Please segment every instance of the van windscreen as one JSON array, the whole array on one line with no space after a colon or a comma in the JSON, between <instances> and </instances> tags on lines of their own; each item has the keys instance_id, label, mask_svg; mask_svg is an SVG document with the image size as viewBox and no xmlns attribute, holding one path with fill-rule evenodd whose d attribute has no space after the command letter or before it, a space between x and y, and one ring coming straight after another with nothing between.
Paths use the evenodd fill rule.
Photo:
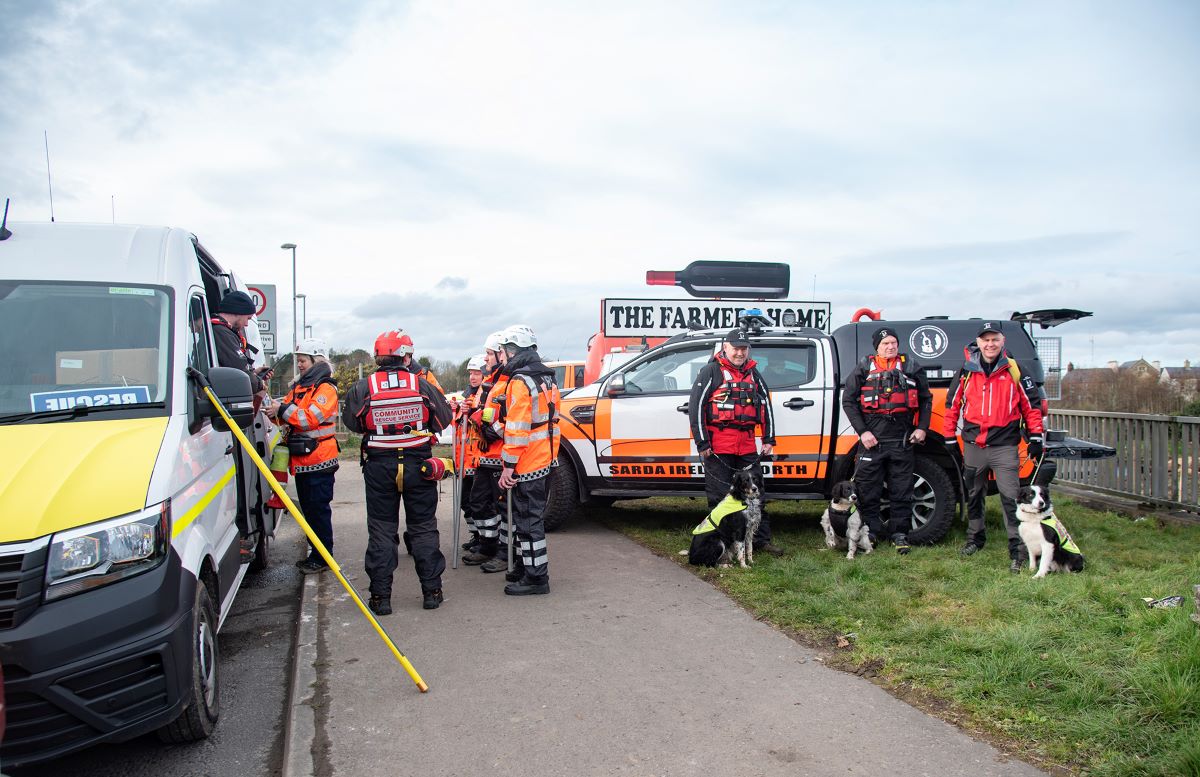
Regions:
<instances>
[{"instance_id":1,"label":"van windscreen","mask_svg":"<svg viewBox=\"0 0 1200 777\"><path fill-rule=\"evenodd\" d=\"M169 394L170 299L166 291L156 287L28 281L0 281L0 337L3 341L0 359L0 421L20 416L35 420L65 415L84 418L83 408L105 412L86 415L106 418L121 417L121 411L164 415Z\"/></svg>"}]
</instances>

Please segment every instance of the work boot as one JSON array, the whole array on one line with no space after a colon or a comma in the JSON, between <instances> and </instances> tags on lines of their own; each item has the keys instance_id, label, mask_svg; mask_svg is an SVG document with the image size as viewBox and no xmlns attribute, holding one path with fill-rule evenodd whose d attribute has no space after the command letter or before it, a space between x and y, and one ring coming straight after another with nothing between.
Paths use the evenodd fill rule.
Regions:
<instances>
[{"instance_id":1,"label":"work boot","mask_svg":"<svg viewBox=\"0 0 1200 777\"><path fill-rule=\"evenodd\" d=\"M423 595L423 608L428 610L433 609L437 609L444 600L444 596L441 589L433 589L435 590L425 591Z\"/></svg>"},{"instance_id":2,"label":"work boot","mask_svg":"<svg viewBox=\"0 0 1200 777\"><path fill-rule=\"evenodd\" d=\"M494 556L479 552L477 545L476 549L461 558L465 565L480 565L494 558Z\"/></svg>"},{"instance_id":3,"label":"work boot","mask_svg":"<svg viewBox=\"0 0 1200 777\"><path fill-rule=\"evenodd\" d=\"M970 556L980 551L982 547L969 540L960 550L960 555L965 556Z\"/></svg>"},{"instance_id":4,"label":"work boot","mask_svg":"<svg viewBox=\"0 0 1200 777\"><path fill-rule=\"evenodd\" d=\"M254 560L256 548L256 544L254 538L247 536L242 536L239 541L240 564L249 564Z\"/></svg>"},{"instance_id":5,"label":"work boot","mask_svg":"<svg viewBox=\"0 0 1200 777\"><path fill-rule=\"evenodd\" d=\"M1022 570L1028 563L1028 552L1023 548L1012 557L1010 565L1010 572L1013 574L1020 574Z\"/></svg>"},{"instance_id":6,"label":"work boot","mask_svg":"<svg viewBox=\"0 0 1200 777\"><path fill-rule=\"evenodd\" d=\"M907 555L910 551L910 546L905 535L901 533L897 533L892 536L891 540L899 555Z\"/></svg>"},{"instance_id":7,"label":"work boot","mask_svg":"<svg viewBox=\"0 0 1200 777\"><path fill-rule=\"evenodd\" d=\"M507 595L518 596L548 594L550 591L548 581L538 583L532 582L526 579L516 582L512 582L505 586L504 593Z\"/></svg>"},{"instance_id":8,"label":"work boot","mask_svg":"<svg viewBox=\"0 0 1200 777\"><path fill-rule=\"evenodd\" d=\"M513 570L505 573L505 578L507 582L520 582L524 577L524 567L520 564L516 564Z\"/></svg>"},{"instance_id":9,"label":"work boot","mask_svg":"<svg viewBox=\"0 0 1200 777\"><path fill-rule=\"evenodd\" d=\"M480 570L485 573L493 573L506 572L508 569L507 559L502 556L496 556L480 564Z\"/></svg>"},{"instance_id":10,"label":"work boot","mask_svg":"<svg viewBox=\"0 0 1200 777\"><path fill-rule=\"evenodd\" d=\"M763 543L754 545L754 553L765 553L777 557L782 557L785 555L785 551L771 542L769 541Z\"/></svg>"},{"instance_id":11,"label":"work boot","mask_svg":"<svg viewBox=\"0 0 1200 777\"><path fill-rule=\"evenodd\" d=\"M323 572L330 568L326 565L323 560L315 560L310 558L306 558L296 563L297 568L305 575Z\"/></svg>"},{"instance_id":12,"label":"work boot","mask_svg":"<svg viewBox=\"0 0 1200 777\"><path fill-rule=\"evenodd\" d=\"M373 613L378 616L385 616L392 614L392 608L390 602L390 597L382 596L371 596L367 605Z\"/></svg>"}]
</instances>

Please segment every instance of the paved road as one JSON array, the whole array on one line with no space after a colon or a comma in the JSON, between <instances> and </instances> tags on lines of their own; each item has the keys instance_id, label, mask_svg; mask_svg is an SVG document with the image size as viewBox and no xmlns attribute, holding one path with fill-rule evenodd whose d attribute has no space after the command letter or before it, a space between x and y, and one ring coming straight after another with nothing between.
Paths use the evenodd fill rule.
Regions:
<instances>
[{"instance_id":1,"label":"paved road","mask_svg":"<svg viewBox=\"0 0 1200 777\"><path fill-rule=\"evenodd\" d=\"M330 572L306 582L285 766L286 777L394 777L399 774L522 777L557 775L696 775L898 775L1027 777L1044 773L900 701L864 679L826 668L814 653L751 616L706 582L616 533L583 521L550 536L551 595L535 597L504 597L502 575L482 575L475 566L445 572L446 603L438 610L424 611L410 558L402 556L393 591L394 615L380 619L430 685L428 694L419 694ZM339 472L335 503L336 556L359 591L366 587L362 567L365 533L361 475L352 464ZM443 549L450 550L448 498L441 508Z\"/></svg>"},{"instance_id":2,"label":"paved road","mask_svg":"<svg viewBox=\"0 0 1200 777\"><path fill-rule=\"evenodd\" d=\"M292 565L303 553L302 535L293 521L286 519L277 534L270 567L262 573L248 575L220 634L222 683L221 718L215 734L205 741L188 745L164 745L152 734L121 744L101 745L46 764L10 772L13 777L53 774L57 777L236 777L281 774L285 712L303 575Z\"/></svg>"}]
</instances>

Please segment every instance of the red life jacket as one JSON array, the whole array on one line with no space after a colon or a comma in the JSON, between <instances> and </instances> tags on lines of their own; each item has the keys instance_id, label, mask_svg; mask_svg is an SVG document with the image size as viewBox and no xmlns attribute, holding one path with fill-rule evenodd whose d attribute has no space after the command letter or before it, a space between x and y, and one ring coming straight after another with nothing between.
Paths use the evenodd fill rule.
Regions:
<instances>
[{"instance_id":1,"label":"red life jacket","mask_svg":"<svg viewBox=\"0 0 1200 777\"><path fill-rule=\"evenodd\" d=\"M711 393L709 409L709 423L716 428L731 428L752 430L761 420L761 402L754 371L755 361L749 360L739 369L720 356L716 359L723 376L723 382Z\"/></svg>"},{"instance_id":2,"label":"red life jacket","mask_svg":"<svg viewBox=\"0 0 1200 777\"><path fill-rule=\"evenodd\" d=\"M867 376L862 385L859 400L863 412L867 414L899 415L911 413L917 410L919 406L918 394L916 381L903 372L904 356L900 354L890 368L877 357L867 356L863 365L867 370Z\"/></svg>"},{"instance_id":3,"label":"red life jacket","mask_svg":"<svg viewBox=\"0 0 1200 777\"><path fill-rule=\"evenodd\" d=\"M368 433L367 446L375 448L407 448L430 444L431 434L427 429L430 416L428 408L419 390L419 376L406 371L387 371L381 370L369 375L369 400L366 406L363 424Z\"/></svg>"}]
</instances>

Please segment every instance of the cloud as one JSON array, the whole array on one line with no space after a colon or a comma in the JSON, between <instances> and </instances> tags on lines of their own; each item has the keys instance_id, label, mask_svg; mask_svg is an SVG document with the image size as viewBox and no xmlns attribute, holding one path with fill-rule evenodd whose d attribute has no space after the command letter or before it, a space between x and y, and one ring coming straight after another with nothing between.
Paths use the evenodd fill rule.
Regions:
<instances>
[{"instance_id":1,"label":"cloud","mask_svg":"<svg viewBox=\"0 0 1200 777\"><path fill-rule=\"evenodd\" d=\"M467 280L463 278L447 276L442 279L436 284L435 289L444 289L454 291L460 291L465 289L468 284Z\"/></svg>"}]
</instances>

